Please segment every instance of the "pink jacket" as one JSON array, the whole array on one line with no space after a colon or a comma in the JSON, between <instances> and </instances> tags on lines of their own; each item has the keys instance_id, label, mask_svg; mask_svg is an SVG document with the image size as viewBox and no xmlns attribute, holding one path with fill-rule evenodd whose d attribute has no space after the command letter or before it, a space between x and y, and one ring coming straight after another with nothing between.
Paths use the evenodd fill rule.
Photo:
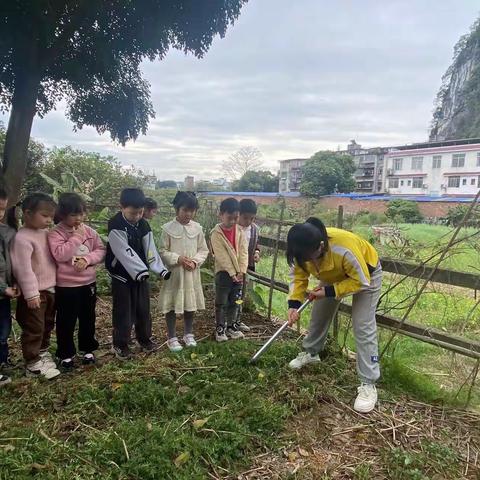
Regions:
<instances>
[{"instance_id":1,"label":"pink jacket","mask_svg":"<svg viewBox=\"0 0 480 480\"><path fill-rule=\"evenodd\" d=\"M39 292L53 288L56 283L56 268L48 246L47 236L48 234L47 230L38 230L24 227L19 230L11 244L11 251L12 269L15 277L21 289L24 298L28 300L39 296Z\"/></svg>"},{"instance_id":2,"label":"pink jacket","mask_svg":"<svg viewBox=\"0 0 480 480\"><path fill-rule=\"evenodd\" d=\"M57 264L57 286L62 287L74 287L88 285L96 281L96 271L95 266L104 260L105 252L105 247L97 232L88 226L84 224L85 234L80 234L60 222L55 228L48 233L48 241L51 253ZM88 267L84 270L80 272L73 267L73 257L82 257L86 259L88 263Z\"/></svg>"}]
</instances>

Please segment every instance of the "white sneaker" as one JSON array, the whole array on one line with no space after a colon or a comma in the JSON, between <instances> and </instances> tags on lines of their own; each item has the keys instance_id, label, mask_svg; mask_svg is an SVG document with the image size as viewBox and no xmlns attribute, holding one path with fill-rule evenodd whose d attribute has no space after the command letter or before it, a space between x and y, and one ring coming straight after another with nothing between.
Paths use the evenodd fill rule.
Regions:
<instances>
[{"instance_id":1,"label":"white sneaker","mask_svg":"<svg viewBox=\"0 0 480 480\"><path fill-rule=\"evenodd\" d=\"M377 402L378 397L376 388L374 384L368 384L362 383L357 389L358 393L354 405L354 410L361 413L369 413L374 409Z\"/></svg>"},{"instance_id":2,"label":"white sneaker","mask_svg":"<svg viewBox=\"0 0 480 480\"><path fill-rule=\"evenodd\" d=\"M227 336L233 339L241 339L245 337L245 335L239 329L232 327L228 327L226 331Z\"/></svg>"},{"instance_id":3,"label":"white sneaker","mask_svg":"<svg viewBox=\"0 0 480 480\"><path fill-rule=\"evenodd\" d=\"M181 344L179 342L177 337L172 337L174 338L168 339L167 344L167 345L171 352L177 353L183 350L183 348Z\"/></svg>"},{"instance_id":4,"label":"white sneaker","mask_svg":"<svg viewBox=\"0 0 480 480\"><path fill-rule=\"evenodd\" d=\"M38 376L42 375L48 380L52 379L60 375L60 371L58 369L51 367L51 365L41 358L40 360L32 364L28 365L26 370L27 376Z\"/></svg>"},{"instance_id":5,"label":"white sneaker","mask_svg":"<svg viewBox=\"0 0 480 480\"><path fill-rule=\"evenodd\" d=\"M221 327L217 327L215 334L215 338L217 342L224 342L228 341L228 338L226 334L225 333L225 329Z\"/></svg>"},{"instance_id":6,"label":"white sneaker","mask_svg":"<svg viewBox=\"0 0 480 480\"><path fill-rule=\"evenodd\" d=\"M249 326L242 322L241 321L238 325L238 329L243 332L250 332L250 330L251 330Z\"/></svg>"},{"instance_id":7,"label":"white sneaker","mask_svg":"<svg viewBox=\"0 0 480 480\"><path fill-rule=\"evenodd\" d=\"M40 352L39 356L44 362L52 368L56 369L58 367L57 366L51 355L49 351L48 350L46 351Z\"/></svg>"},{"instance_id":8,"label":"white sneaker","mask_svg":"<svg viewBox=\"0 0 480 480\"><path fill-rule=\"evenodd\" d=\"M193 334L188 334L183 337L183 341L184 341L186 347L192 347L192 348L197 346L197 343L195 339Z\"/></svg>"},{"instance_id":9,"label":"white sneaker","mask_svg":"<svg viewBox=\"0 0 480 480\"><path fill-rule=\"evenodd\" d=\"M11 383L11 378L5 375L1 374L0 375L0 387L5 385Z\"/></svg>"},{"instance_id":10,"label":"white sneaker","mask_svg":"<svg viewBox=\"0 0 480 480\"><path fill-rule=\"evenodd\" d=\"M305 366L311 363L317 363L321 361L318 354L312 356L310 353L306 352L300 352L295 359L294 359L289 363L289 367L296 370L300 369Z\"/></svg>"}]
</instances>

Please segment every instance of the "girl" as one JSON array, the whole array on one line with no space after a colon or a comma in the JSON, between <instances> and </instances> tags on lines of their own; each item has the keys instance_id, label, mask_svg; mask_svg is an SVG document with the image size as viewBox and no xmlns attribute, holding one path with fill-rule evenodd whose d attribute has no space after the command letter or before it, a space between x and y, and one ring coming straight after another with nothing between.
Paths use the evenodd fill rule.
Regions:
<instances>
[{"instance_id":1,"label":"girl","mask_svg":"<svg viewBox=\"0 0 480 480\"><path fill-rule=\"evenodd\" d=\"M168 346L171 351L176 352L181 351L182 347L176 335L176 314L184 314L184 342L187 347L193 347L197 346L193 333L193 324L194 312L205 308L205 302L201 282L200 267L206 259L209 252L201 225L192 220L199 206L195 194L188 192L177 192L172 204L176 211L176 218L163 226L161 241L160 254L166 266L171 270L172 274L168 282L163 283L159 299L160 308L166 316L168 335Z\"/></svg>"},{"instance_id":2,"label":"girl","mask_svg":"<svg viewBox=\"0 0 480 480\"><path fill-rule=\"evenodd\" d=\"M0 368L11 366L9 359L8 339L10 334L12 324L11 319L11 299L18 297L19 293L18 287L14 284L12 276L11 260L9 251L11 242L15 234L15 230L9 226L1 222L5 216L8 199L6 191L0 188ZM10 383L11 379L6 375L0 373L0 386Z\"/></svg>"},{"instance_id":3,"label":"girl","mask_svg":"<svg viewBox=\"0 0 480 480\"><path fill-rule=\"evenodd\" d=\"M324 347L330 323L337 311L341 299L348 295L353 295L352 308L352 321L357 350L357 371L361 382L354 407L356 411L364 413L370 412L375 406L377 399L375 383L380 375L378 360L378 348L375 313L381 291L382 271L377 252L368 242L350 232L334 228L326 228L320 220L311 217L305 223L294 225L289 232L287 238L287 260L292 269L293 277L289 299L288 319L291 325L300 318L297 310L305 299L310 275L321 281L319 287L312 292L317 299L313 306L308 334L303 341L304 351L288 364L293 369L299 369L310 363L320 362L319 354Z\"/></svg>"},{"instance_id":4,"label":"girl","mask_svg":"<svg viewBox=\"0 0 480 480\"><path fill-rule=\"evenodd\" d=\"M77 318L79 319L78 338L78 346L80 351L84 352L82 364L91 364L95 363L94 351L100 346L95 338L96 276L95 266L104 260L105 248L98 234L91 228L83 223L86 212L86 205L80 196L74 193L65 193L60 195L57 212L58 224L48 235L48 241L52 255L57 264L57 279L56 294L57 316L56 324L57 344L57 355L63 368L70 369L74 367L74 358L76 351L74 340L74 334Z\"/></svg>"},{"instance_id":5,"label":"girl","mask_svg":"<svg viewBox=\"0 0 480 480\"><path fill-rule=\"evenodd\" d=\"M55 315L55 302L54 289L56 281L56 267L49 250L47 239L47 229L52 223L55 212L55 204L51 196L41 193L35 193L26 197L21 206L23 214L23 226L16 235L11 245L11 256L13 273L21 289L22 294L17 301L16 318L22 330L21 339L22 351L26 364L26 374L32 376L43 376L48 379L54 378L60 374L48 351L51 333L54 327Z\"/></svg>"}]
</instances>

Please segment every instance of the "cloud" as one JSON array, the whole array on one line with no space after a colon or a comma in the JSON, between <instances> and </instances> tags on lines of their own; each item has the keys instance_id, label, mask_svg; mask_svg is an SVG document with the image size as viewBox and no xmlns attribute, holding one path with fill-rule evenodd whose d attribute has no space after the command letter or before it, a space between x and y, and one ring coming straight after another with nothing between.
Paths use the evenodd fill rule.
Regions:
<instances>
[{"instance_id":1,"label":"cloud","mask_svg":"<svg viewBox=\"0 0 480 480\"><path fill-rule=\"evenodd\" d=\"M391 0L384 2L373 0L341 0L334 2L323 0L251 0L224 39L216 39L207 55L201 60L171 50L164 61L143 64L144 74L150 83L156 118L152 121L147 135L124 147L113 144L108 135L99 135L90 127L75 133L63 115L62 105L43 120L35 119L33 135L48 145L69 145L116 156L125 164L132 164L156 173L162 179L180 179L189 174L204 178L222 177L221 162L240 147L252 144L263 152L266 167L276 170L281 158L310 156L319 149L344 147L352 137L364 145L392 145L426 140L434 99L444 72L450 63L454 44L474 21L478 13L477 0L441 0Z\"/></svg>"}]
</instances>

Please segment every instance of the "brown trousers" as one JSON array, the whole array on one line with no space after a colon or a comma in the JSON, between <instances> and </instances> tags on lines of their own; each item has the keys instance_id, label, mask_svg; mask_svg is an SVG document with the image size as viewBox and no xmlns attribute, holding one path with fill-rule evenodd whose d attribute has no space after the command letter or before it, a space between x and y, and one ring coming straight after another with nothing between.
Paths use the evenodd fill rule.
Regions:
<instances>
[{"instance_id":1,"label":"brown trousers","mask_svg":"<svg viewBox=\"0 0 480 480\"><path fill-rule=\"evenodd\" d=\"M26 301L22 295L18 300L16 311L16 318L22 330L21 339L21 343L23 356L26 363L34 363L40 359L40 353L48 349L50 342L51 333L54 328L55 322L55 294L47 291L41 291L40 294L41 305L39 309L29 309Z\"/></svg>"}]
</instances>

